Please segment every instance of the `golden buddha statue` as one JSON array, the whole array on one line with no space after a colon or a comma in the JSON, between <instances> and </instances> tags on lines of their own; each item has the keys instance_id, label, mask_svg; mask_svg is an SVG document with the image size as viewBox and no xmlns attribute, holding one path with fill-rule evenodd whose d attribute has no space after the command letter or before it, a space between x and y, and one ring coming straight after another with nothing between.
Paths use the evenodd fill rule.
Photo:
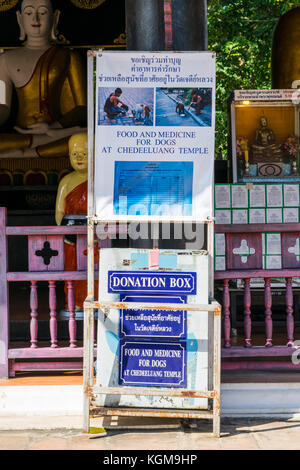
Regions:
<instances>
[{"instance_id":1,"label":"golden buddha statue","mask_svg":"<svg viewBox=\"0 0 300 470\"><path fill-rule=\"evenodd\" d=\"M268 126L268 122L266 116L261 116L260 121L260 127L255 132L254 143L251 147L252 155L252 159L253 163L282 161L282 150L280 145L276 144L274 132Z\"/></svg>"},{"instance_id":2,"label":"golden buddha statue","mask_svg":"<svg viewBox=\"0 0 300 470\"><path fill-rule=\"evenodd\" d=\"M280 17L274 31L272 50L272 88L279 89L299 88L300 82L300 63L299 59L300 49L300 6L291 9Z\"/></svg>"},{"instance_id":3,"label":"golden buddha statue","mask_svg":"<svg viewBox=\"0 0 300 470\"><path fill-rule=\"evenodd\" d=\"M11 158L58 157L68 156L68 137L85 128L87 106L85 73L79 56L76 52L66 48L50 46L50 38L54 40L60 13L57 9L54 13L50 0L23 0L21 4L21 10L16 13L21 33L20 38L23 42L27 37L25 46L14 50L6 51L0 55L0 126L5 123L10 114L13 86L16 90L18 101L18 112L14 134L0 134L0 158Z\"/></svg>"}]
</instances>

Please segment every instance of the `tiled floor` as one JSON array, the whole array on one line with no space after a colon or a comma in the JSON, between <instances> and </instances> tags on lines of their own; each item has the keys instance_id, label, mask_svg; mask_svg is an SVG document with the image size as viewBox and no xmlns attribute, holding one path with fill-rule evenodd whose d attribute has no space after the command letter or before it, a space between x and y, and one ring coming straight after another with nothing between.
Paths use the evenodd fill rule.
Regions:
<instances>
[{"instance_id":1,"label":"tiled floor","mask_svg":"<svg viewBox=\"0 0 300 470\"><path fill-rule=\"evenodd\" d=\"M83 379L82 372L52 372L46 371L48 372L30 373L17 373L16 378L12 378L8 380L0 380L0 386L34 386L57 385L82 385Z\"/></svg>"},{"instance_id":2,"label":"tiled floor","mask_svg":"<svg viewBox=\"0 0 300 470\"><path fill-rule=\"evenodd\" d=\"M85 435L77 431L68 430L46 431L18 431L0 432L0 449L27 450L140 450L230 450L234 449L245 450L300 450L300 421L256 420L243 420L225 420L222 425L222 435L220 439L213 438L209 433L210 424L202 421L196 429L184 429L186 428L149 431L109 431L106 437L95 439L90 439Z\"/></svg>"}]
</instances>

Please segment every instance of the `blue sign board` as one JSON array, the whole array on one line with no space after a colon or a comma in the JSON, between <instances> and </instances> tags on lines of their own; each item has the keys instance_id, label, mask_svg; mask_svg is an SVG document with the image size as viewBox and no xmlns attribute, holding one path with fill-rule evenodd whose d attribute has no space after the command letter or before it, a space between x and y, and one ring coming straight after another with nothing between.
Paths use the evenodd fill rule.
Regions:
<instances>
[{"instance_id":1,"label":"blue sign board","mask_svg":"<svg viewBox=\"0 0 300 470\"><path fill-rule=\"evenodd\" d=\"M158 310L139 310L127 309L120 311L120 337L149 337L153 338L158 337L163 338L186 339L186 311ZM124 294L120 296L120 300L126 302L138 302L161 303L186 303L186 296L156 296L144 295L134 296Z\"/></svg>"},{"instance_id":2,"label":"blue sign board","mask_svg":"<svg viewBox=\"0 0 300 470\"><path fill-rule=\"evenodd\" d=\"M197 286L196 273L176 272L169 272L149 271L145 272L135 271L108 271L108 293L152 293L196 295Z\"/></svg>"},{"instance_id":3,"label":"blue sign board","mask_svg":"<svg viewBox=\"0 0 300 470\"><path fill-rule=\"evenodd\" d=\"M122 340L120 342L120 354L119 385L174 387L178 387L182 388L186 387L186 346L185 342L180 343L172 342L168 343L164 342L137 342Z\"/></svg>"}]
</instances>

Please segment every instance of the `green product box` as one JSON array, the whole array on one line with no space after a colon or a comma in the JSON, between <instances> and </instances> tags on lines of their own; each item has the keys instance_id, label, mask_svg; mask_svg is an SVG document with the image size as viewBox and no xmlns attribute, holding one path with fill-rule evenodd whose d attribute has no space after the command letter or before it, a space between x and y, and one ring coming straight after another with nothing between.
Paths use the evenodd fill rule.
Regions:
<instances>
[{"instance_id":1,"label":"green product box","mask_svg":"<svg viewBox=\"0 0 300 470\"><path fill-rule=\"evenodd\" d=\"M286 207L299 207L299 184L284 184L283 194L284 198L284 202L283 206Z\"/></svg>"},{"instance_id":2,"label":"green product box","mask_svg":"<svg viewBox=\"0 0 300 470\"><path fill-rule=\"evenodd\" d=\"M266 184L253 184L249 189L249 208L265 208L266 206Z\"/></svg>"},{"instance_id":3,"label":"green product box","mask_svg":"<svg viewBox=\"0 0 300 470\"><path fill-rule=\"evenodd\" d=\"M249 204L248 199L248 189L246 184L231 184L231 208L234 209L248 209Z\"/></svg>"},{"instance_id":4,"label":"green product box","mask_svg":"<svg viewBox=\"0 0 300 470\"><path fill-rule=\"evenodd\" d=\"M224 256L216 256L215 259L215 271L225 271L226 269L226 257Z\"/></svg>"},{"instance_id":5,"label":"green product box","mask_svg":"<svg viewBox=\"0 0 300 470\"><path fill-rule=\"evenodd\" d=\"M248 224L248 209L233 209L232 212L232 224Z\"/></svg>"},{"instance_id":6,"label":"green product box","mask_svg":"<svg viewBox=\"0 0 300 470\"><path fill-rule=\"evenodd\" d=\"M266 223L271 224L281 223L283 222L282 209L283 208L267 208L266 211Z\"/></svg>"},{"instance_id":7,"label":"green product box","mask_svg":"<svg viewBox=\"0 0 300 470\"><path fill-rule=\"evenodd\" d=\"M215 184L215 188L214 195L215 193L214 201L215 209L231 209L231 195L230 184Z\"/></svg>"},{"instance_id":8,"label":"green product box","mask_svg":"<svg viewBox=\"0 0 300 470\"><path fill-rule=\"evenodd\" d=\"M262 242L263 264L263 269L282 269L281 250L281 233L268 233L262 234Z\"/></svg>"},{"instance_id":9,"label":"green product box","mask_svg":"<svg viewBox=\"0 0 300 470\"><path fill-rule=\"evenodd\" d=\"M286 208L287 207L283 208L283 223L299 223L299 207L290 207Z\"/></svg>"},{"instance_id":10,"label":"green product box","mask_svg":"<svg viewBox=\"0 0 300 470\"><path fill-rule=\"evenodd\" d=\"M215 223L218 224L231 224L231 210L216 209L215 212Z\"/></svg>"},{"instance_id":11,"label":"green product box","mask_svg":"<svg viewBox=\"0 0 300 470\"><path fill-rule=\"evenodd\" d=\"M249 209L249 223L252 224L257 224L266 223L266 212L264 208L255 208L257 209L252 208L254 209Z\"/></svg>"},{"instance_id":12,"label":"green product box","mask_svg":"<svg viewBox=\"0 0 300 470\"><path fill-rule=\"evenodd\" d=\"M281 184L268 184L266 185L266 189L267 207L270 208L282 208L283 206L283 185Z\"/></svg>"},{"instance_id":13,"label":"green product box","mask_svg":"<svg viewBox=\"0 0 300 470\"><path fill-rule=\"evenodd\" d=\"M225 238L225 234L220 233L216 233L215 236L215 255L218 256L225 256L226 252Z\"/></svg>"}]
</instances>

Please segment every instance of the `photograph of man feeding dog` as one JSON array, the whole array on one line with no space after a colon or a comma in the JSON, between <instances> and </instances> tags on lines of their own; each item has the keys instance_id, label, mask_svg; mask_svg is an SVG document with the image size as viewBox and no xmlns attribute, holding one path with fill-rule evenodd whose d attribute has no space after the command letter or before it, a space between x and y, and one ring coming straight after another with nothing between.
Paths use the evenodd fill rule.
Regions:
<instances>
[{"instance_id":1,"label":"photograph of man feeding dog","mask_svg":"<svg viewBox=\"0 0 300 470\"><path fill-rule=\"evenodd\" d=\"M211 126L212 116L212 88L198 88L194 89L188 88L157 88L156 93L156 126Z\"/></svg>"},{"instance_id":2,"label":"photograph of man feeding dog","mask_svg":"<svg viewBox=\"0 0 300 470\"><path fill-rule=\"evenodd\" d=\"M145 126L153 126L154 88L113 88L99 87L98 92L98 125Z\"/></svg>"}]
</instances>

